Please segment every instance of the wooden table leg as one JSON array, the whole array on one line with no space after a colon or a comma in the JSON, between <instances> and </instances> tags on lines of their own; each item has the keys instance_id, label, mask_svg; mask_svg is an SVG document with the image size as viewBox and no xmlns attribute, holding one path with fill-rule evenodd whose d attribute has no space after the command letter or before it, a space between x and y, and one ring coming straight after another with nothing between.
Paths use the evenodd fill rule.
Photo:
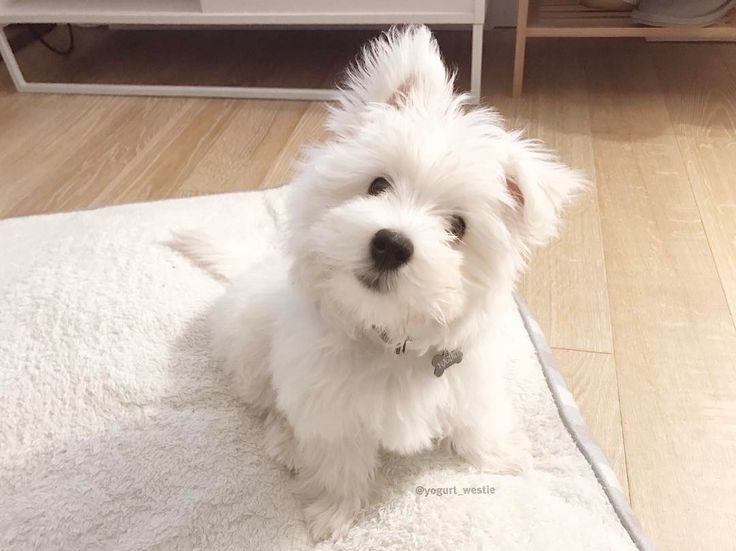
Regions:
<instances>
[{"instance_id":1,"label":"wooden table leg","mask_svg":"<svg viewBox=\"0 0 736 551\"><path fill-rule=\"evenodd\" d=\"M529 0L518 0L516 39L512 93L514 97L519 97L522 93L524 70L527 22L528 22Z\"/></svg>"}]
</instances>

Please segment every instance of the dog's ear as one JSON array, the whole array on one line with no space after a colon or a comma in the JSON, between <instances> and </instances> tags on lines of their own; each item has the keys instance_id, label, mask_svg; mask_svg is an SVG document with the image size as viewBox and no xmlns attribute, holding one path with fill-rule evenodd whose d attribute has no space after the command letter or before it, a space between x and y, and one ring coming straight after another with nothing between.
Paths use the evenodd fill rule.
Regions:
<instances>
[{"instance_id":1,"label":"dog's ear","mask_svg":"<svg viewBox=\"0 0 736 551\"><path fill-rule=\"evenodd\" d=\"M526 245L541 245L546 243L557 234L563 208L576 197L583 192L587 185L585 178L579 173L558 161L555 157L535 143L513 137L510 144L504 168L506 180L506 190L513 212L512 216L522 242Z\"/></svg>"},{"instance_id":2,"label":"dog's ear","mask_svg":"<svg viewBox=\"0 0 736 551\"><path fill-rule=\"evenodd\" d=\"M420 102L429 107L447 105L452 100L454 76L449 74L443 61L436 41L426 26L410 26L401 28L394 27L366 45L359 57L347 71L345 82L340 88L337 105L332 107L328 121L328 128L339 133L345 133L361 124L361 116L371 106L379 105L400 109L412 102Z\"/></svg>"}]
</instances>

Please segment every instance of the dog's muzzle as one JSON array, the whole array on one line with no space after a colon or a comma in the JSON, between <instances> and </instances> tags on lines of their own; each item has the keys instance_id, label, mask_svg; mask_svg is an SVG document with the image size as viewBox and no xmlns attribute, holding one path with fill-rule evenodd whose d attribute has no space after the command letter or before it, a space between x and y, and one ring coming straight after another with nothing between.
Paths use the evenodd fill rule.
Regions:
<instances>
[{"instance_id":1,"label":"dog's muzzle","mask_svg":"<svg viewBox=\"0 0 736 551\"><path fill-rule=\"evenodd\" d=\"M370 255L375 269L380 272L396 270L408 262L412 256L414 251L414 247L412 242L408 237L401 233L390 229L382 229L375 233L370 243Z\"/></svg>"},{"instance_id":2,"label":"dog's muzzle","mask_svg":"<svg viewBox=\"0 0 736 551\"><path fill-rule=\"evenodd\" d=\"M370 267L356 273L357 278L366 288L379 292L390 292L397 270L407 264L413 255L414 249L412 241L402 233L388 229L382 229L375 233L370 242L369 251L371 262Z\"/></svg>"}]
</instances>

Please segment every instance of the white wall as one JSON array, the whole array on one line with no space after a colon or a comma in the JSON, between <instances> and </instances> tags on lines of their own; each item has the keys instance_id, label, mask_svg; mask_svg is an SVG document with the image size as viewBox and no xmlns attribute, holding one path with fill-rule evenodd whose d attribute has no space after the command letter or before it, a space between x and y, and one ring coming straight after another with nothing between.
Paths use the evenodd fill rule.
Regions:
<instances>
[{"instance_id":1,"label":"white wall","mask_svg":"<svg viewBox=\"0 0 736 551\"><path fill-rule=\"evenodd\" d=\"M506 27L515 26L516 22L516 14L517 4L516 0L486 0L486 23L488 28L495 27Z\"/></svg>"}]
</instances>

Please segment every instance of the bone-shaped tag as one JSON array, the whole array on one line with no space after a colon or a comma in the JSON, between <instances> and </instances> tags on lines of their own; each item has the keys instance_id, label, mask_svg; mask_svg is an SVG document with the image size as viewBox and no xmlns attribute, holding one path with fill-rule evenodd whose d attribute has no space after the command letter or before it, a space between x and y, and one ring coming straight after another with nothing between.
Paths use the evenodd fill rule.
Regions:
<instances>
[{"instance_id":1,"label":"bone-shaped tag","mask_svg":"<svg viewBox=\"0 0 736 551\"><path fill-rule=\"evenodd\" d=\"M432 364L434 368L434 375L437 377L441 377L447 368L455 364L461 362L463 358L462 350L456 349L451 351L443 350L436 354L432 359Z\"/></svg>"}]
</instances>

